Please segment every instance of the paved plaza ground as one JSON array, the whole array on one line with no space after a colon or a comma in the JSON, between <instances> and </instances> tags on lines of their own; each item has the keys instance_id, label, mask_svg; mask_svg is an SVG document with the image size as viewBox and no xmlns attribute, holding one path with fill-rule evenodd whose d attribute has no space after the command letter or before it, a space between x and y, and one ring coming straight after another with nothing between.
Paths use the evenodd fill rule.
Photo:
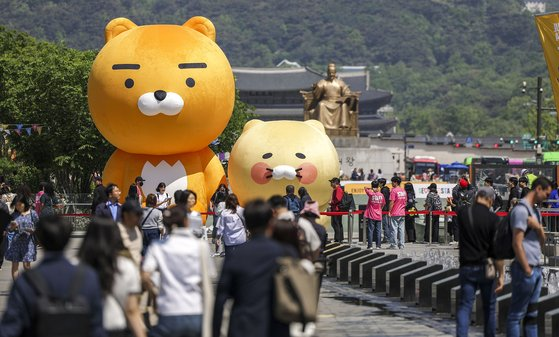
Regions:
<instances>
[{"instance_id":1,"label":"paved plaza ground","mask_svg":"<svg viewBox=\"0 0 559 337\"><path fill-rule=\"evenodd\" d=\"M337 282L330 278L325 278L323 285L319 308L319 318L316 337L367 336L454 336L455 322L448 316L432 314L430 309L419 309L412 303L403 303L396 299L375 294ZM3 268L0 272L0 314L4 311L11 283L10 270L11 262L5 262ZM451 247L447 246L430 246L417 244L418 245L409 245L403 254L414 254L420 256L432 248L454 254L458 252ZM68 256L75 255L81 240L75 237L71 242L67 251ZM481 329L476 327L472 329L470 336L482 336ZM216 258L216 263L220 265L222 258ZM389 251L395 253L400 251Z\"/></svg>"}]
</instances>

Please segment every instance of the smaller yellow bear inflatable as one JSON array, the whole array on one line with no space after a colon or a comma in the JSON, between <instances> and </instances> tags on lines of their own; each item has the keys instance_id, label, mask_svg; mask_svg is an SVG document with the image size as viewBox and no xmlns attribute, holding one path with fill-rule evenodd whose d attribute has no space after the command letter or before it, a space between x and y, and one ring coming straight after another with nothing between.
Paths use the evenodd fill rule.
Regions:
<instances>
[{"instance_id":1,"label":"smaller yellow bear inflatable","mask_svg":"<svg viewBox=\"0 0 559 337\"><path fill-rule=\"evenodd\" d=\"M228 169L229 181L232 189L237 195L242 204L253 198L268 198L274 194L284 195L286 185L294 185L296 190L300 187L305 187L313 200L318 202L321 210L325 210L332 194L332 189L329 182L330 178L339 176L339 159L335 148L325 131L324 127L319 121L311 120L305 122L289 121L283 121L263 122L259 120L251 120L245 126L242 134L235 144L231 153Z\"/></svg>"}]
</instances>

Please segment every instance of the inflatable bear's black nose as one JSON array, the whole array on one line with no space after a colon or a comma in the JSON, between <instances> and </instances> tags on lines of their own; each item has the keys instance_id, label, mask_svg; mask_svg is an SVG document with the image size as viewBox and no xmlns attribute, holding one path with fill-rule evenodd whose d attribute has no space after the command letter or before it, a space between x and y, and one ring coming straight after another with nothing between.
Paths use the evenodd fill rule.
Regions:
<instances>
[{"instance_id":1,"label":"inflatable bear's black nose","mask_svg":"<svg viewBox=\"0 0 559 337\"><path fill-rule=\"evenodd\" d=\"M162 90L158 90L154 92L154 94L155 98L159 101L163 101L166 97L166 92Z\"/></svg>"}]
</instances>

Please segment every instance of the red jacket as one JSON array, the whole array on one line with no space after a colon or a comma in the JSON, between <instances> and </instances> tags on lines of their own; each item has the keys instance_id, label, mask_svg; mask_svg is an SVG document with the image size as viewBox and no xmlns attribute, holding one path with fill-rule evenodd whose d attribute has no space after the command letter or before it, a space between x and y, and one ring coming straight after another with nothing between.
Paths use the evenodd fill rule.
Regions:
<instances>
[{"instance_id":1,"label":"red jacket","mask_svg":"<svg viewBox=\"0 0 559 337\"><path fill-rule=\"evenodd\" d=\"M333 190L331 202L330 203L332 212L333 211L340 211L339 206L342 200L344 193L343 189L339 186L337 186L336 189Z\"/></svg>"}]
</instances>

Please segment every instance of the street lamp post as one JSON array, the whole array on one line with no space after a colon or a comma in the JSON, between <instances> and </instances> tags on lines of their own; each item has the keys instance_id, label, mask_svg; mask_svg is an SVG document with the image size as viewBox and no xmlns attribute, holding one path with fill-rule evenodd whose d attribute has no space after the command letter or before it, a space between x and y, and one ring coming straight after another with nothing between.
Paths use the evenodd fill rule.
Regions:
<instances>
[{"instance_id":1,"label":"street lamp post","mask_svg":"<svg viewBox=\"0 0 559 337\"><path fill-rule=\"evenodd\" d=\"M536 164L542 165L543 159L542 142L543 138L542 133L542 111L554 111L554 108L550 108L542 107L543 90L542 81L543 81L541 76L537 76L537 84L536 88L527 88L527 82L524 80L522 88L522 93L526 93L527 89L536 89L536 152Z\"/></svg>"}]
</instances>

